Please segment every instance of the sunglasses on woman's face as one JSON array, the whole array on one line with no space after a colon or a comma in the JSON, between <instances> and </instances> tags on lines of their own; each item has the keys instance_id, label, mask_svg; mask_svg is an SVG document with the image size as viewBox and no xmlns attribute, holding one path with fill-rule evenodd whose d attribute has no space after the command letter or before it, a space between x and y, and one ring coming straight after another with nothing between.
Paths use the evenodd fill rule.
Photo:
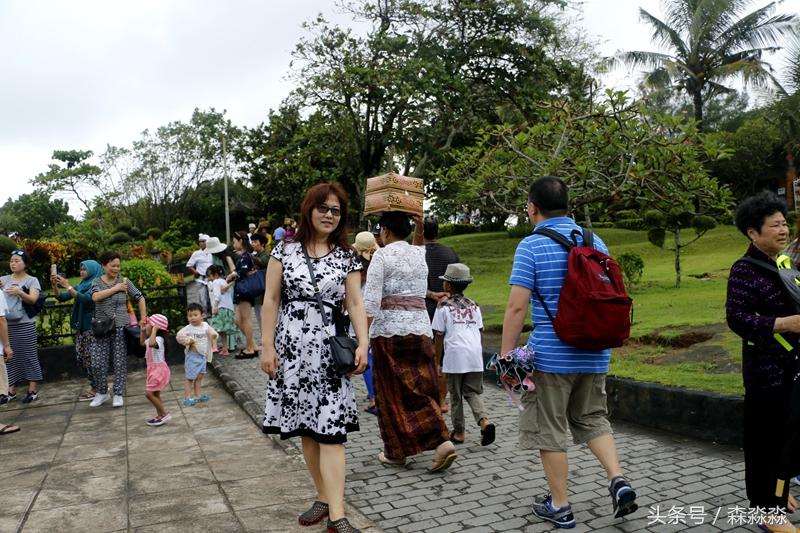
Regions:
<instances>
[{"instance_id":1,"label":"sunglasses on woman's face","mask_svg":"<svg viewBox=\"0 0 800 533\"><path fill-rule=\"evenodd\" d=\"M316 210L322 215L326 215L329 211L333 217L341 217L341 210L337 207L330 207L324 204L316 207Z\"/></svg>"}]
</instances>

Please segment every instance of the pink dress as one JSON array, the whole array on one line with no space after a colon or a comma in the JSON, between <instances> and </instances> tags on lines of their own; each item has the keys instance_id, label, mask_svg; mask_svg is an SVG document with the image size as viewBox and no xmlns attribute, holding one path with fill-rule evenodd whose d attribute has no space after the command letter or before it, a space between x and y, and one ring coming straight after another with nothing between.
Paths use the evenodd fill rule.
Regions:
<instances>
[{"instance_id":1,"label":"pink dress","mask_svg":"<svg viewBox=\"0 0 800 533\"><path fill-rule=\"evenodd\" d=\"M159 346L155 347L147 346L145 357L147 366L146 377L146 391L151 392L161 391L165 389L170 382L171 372L165 360L164 339L159 336L155 338Z\"/></svg>"}]
</instances>

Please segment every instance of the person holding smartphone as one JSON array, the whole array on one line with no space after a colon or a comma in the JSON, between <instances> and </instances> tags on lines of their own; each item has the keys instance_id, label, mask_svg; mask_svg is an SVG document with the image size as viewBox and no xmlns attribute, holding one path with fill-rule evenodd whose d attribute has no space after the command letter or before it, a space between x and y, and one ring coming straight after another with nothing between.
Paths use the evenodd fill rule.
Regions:
<instances>
[{"instance_id":1,"label":"person holding smartphone","mask_svg":"<svg viewBox=\"0 0 800 533\"><path fill-rule=\"evenodd\" d=\"M76 286L72 286L68 279L58 274L56 265L51 265L51 284L56 297L61 302L74 300L71 315L71 324L76 333L75 343L76 357L79 366L87 376L90 388L79 396L79 401L90 401L94 399L97 389L91 363L91 349L94 338L91 325L95 307L92 297L92 285L94 280L103 274L103 267L96 260L85 260L80 263L80 276L81 280Z\"/></svg>"}]
</instances>

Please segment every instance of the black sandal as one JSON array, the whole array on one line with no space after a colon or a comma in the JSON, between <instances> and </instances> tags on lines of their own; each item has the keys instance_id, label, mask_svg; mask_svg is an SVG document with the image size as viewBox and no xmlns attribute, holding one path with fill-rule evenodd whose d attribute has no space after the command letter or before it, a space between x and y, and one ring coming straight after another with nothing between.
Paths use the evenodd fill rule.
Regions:
<instances>
[{"instance_id":1,"label":"black sandal","mask_svg":"<svg viewBox=\"0 0 800 533\"><path fill-rule=\"evenodd\" d=\"M461 439L455 439L454 435L457 433L455 431L451 431L449 435L449 439L452 443L457 444L463 444L465 440Z\"/></svg>"},{"instance_id":2,"label":"black sandal","mask_svg":"<svg viewBox=\"0 0 800 533\"><path fill-rule=\"evenodd\" d=\"M318 523L329 514L328 504L320 501L315 501L310 508L298 517L298 523L303 526L310 526Z\"/></svg>"},{"instance_id":3,"label":"black sandal","mask_svg":"<svg viewBox=\"0 0 800 533\"><path fill-rule=\"evenodd\" d=\"M328 518L327 525L327 529L328 533L360 533L362 531L352 526L346 518L342 518L333 522Z\"/></svg>"}]
</instances>

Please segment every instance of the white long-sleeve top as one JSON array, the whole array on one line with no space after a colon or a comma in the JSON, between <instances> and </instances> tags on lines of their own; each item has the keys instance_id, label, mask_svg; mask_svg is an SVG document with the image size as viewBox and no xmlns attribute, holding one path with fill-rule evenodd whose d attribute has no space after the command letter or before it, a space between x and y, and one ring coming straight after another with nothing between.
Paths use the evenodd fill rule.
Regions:
<instances>
[{"instance_id":1,"label":"white long-sleeve top","mask_svg":"<svg viewBox=\"0 0 800 533\"><path fill-rule=\"evenodd\" d=\"M381 301L388 296L408 296L424 298L426 294L428 269L425 259L425 247L413 246L404 241L397 241L386 246L375 252L369 266L364 294L364 302L367 315L374 318L370 330L370 338L412 335L423 335L433 338L429 317L424 307L420 310L381 309Z\"/></svg>"}]
</instances>

